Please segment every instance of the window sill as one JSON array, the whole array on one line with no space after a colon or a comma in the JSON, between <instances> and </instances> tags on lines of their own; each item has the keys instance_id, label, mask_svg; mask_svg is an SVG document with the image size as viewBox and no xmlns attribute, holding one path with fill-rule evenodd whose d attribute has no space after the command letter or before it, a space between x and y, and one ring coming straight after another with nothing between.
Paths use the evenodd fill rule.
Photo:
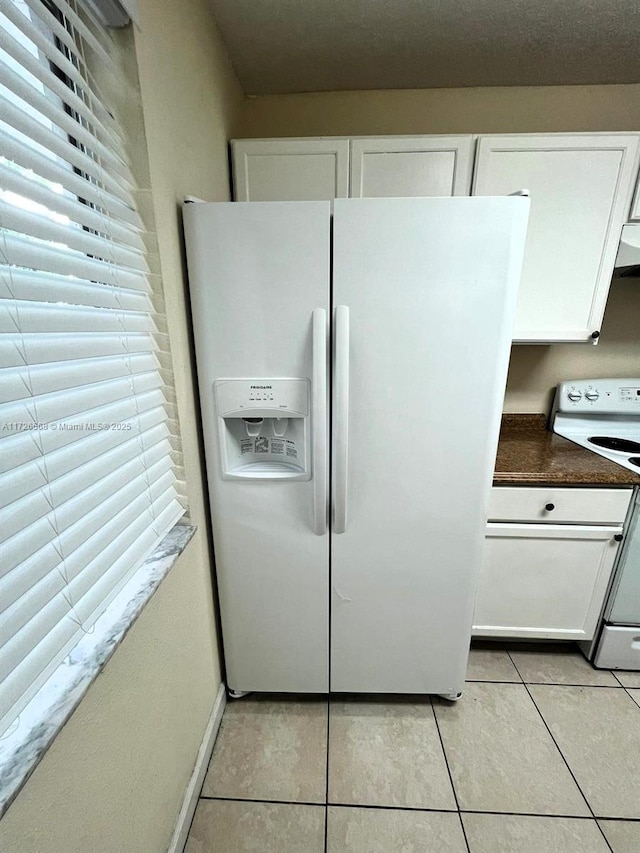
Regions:
<instances>
[{"instance_id":1,"label":"window sill","mask_svg":"<svg viewBox=\"0 0 640 853\"><path fill-rule=\"evenodd\" d=\"M193 525L177 523L148 557L96 622L93 631L83 637L20 714L19 722L0 739L0 777L2 784L0 795L0 818L3 816L59 732L79 704L90 686L110 659L162 581L167 575L197 530Z\"/></svg>"}]
</instances>

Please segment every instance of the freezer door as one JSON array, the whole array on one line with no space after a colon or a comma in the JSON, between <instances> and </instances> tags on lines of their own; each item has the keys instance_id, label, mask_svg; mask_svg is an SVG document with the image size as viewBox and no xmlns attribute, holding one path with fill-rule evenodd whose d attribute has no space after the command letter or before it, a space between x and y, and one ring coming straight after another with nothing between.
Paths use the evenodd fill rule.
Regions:
<instances>
[{"instance_id":1,"label":"freezer door","mask_svg":"<svg viewBox=\"0 0 640 853\"><path fill-rule=\"evenodd\" d=\"M334 367L333 480L331 687L334 691L421 693L457 693L463 687L489 494L496 451L529 203L526 197L505 198L337 199L334 209L334 286L336 358Z\"/></svg>"},{"instance_id":2,"label":"freezer door","mask_svg":"<svg viewBox=\"0 0 640 853\"><path fill-rule=\"evenodd\" d=\"M189 204L184 211L191 299L227 683L235 691L327 692L328 684L329 535L324 531L328 502L326 492L327 452L322 453L322 437L327 427L327 398L318 395L327 358L329 283L330 210L328 202L276 203ZM303 473L289 477L286 466L279 462L274 448L285 446L288 438L307 445L308 459L297 458ZM286 414L300 416L290 423L268 414L271 407L287 404ZM234 416L234 407L249 405L246 421ZM258 475L254 479L243 459L244 448ZM270 464L260 465L259 450L269 451ZM257 380L229 383L220 380Z\"/></svg>"}]
</instances>

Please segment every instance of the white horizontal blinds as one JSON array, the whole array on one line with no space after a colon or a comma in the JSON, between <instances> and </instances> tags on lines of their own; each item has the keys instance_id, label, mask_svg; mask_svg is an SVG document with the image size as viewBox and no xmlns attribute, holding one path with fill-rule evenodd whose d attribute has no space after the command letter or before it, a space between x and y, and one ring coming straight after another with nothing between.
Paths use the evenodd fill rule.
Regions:
<instances>
[{"instance_id":1,"label":"white horizontal blinds","mask_svg":"<svg viewBox=\"0 0 640 853\"><path fill-rule=\"evenodd\" d=\"M135 207L137 190L126 156L126 138L88 69L86 49L103 64L112 63L108 41L66 0L0 0L0 368L0 549L0 677L2 684L0 731L7 727L143 560L184 513L184 485L167 330L156 258L149 251L156 243Z\"/></svg>"}]
</instances>

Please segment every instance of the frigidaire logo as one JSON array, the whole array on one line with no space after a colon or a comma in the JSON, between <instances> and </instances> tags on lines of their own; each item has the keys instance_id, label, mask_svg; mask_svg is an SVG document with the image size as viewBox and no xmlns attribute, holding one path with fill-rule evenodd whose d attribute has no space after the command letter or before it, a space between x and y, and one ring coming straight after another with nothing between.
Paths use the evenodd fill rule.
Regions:
<instances>
[{"instance_id":1,"label":"frigidaire logo","mask_svg":"<svg viewBox=\"0 0 640 853\"><path fill-rule=\"evenodd\" d=\"M250 388L253 389L257 389L261 390L268 389L272 389L272 385L251 385Z\"/></svg>"}]
</instances>

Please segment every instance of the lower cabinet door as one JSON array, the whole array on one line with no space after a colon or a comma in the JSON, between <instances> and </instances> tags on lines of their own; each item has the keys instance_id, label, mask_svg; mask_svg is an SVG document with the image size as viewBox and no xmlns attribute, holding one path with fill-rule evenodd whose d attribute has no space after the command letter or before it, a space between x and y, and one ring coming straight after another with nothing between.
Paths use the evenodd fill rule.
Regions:
<instances>
[{"instance_id":1,"label":"lower cabinet door","mask_svg":"<svg viewBox=\"0 0 640 853\"><path fill-rule=\"evenodd\" d=\"M475 608L473 636L590 640L594 635L608 586L618 546L613 536L622 532L620 526L591 526L535 524L501 524L489 523L487 532Z\"/></svg>"}]
</instances>

